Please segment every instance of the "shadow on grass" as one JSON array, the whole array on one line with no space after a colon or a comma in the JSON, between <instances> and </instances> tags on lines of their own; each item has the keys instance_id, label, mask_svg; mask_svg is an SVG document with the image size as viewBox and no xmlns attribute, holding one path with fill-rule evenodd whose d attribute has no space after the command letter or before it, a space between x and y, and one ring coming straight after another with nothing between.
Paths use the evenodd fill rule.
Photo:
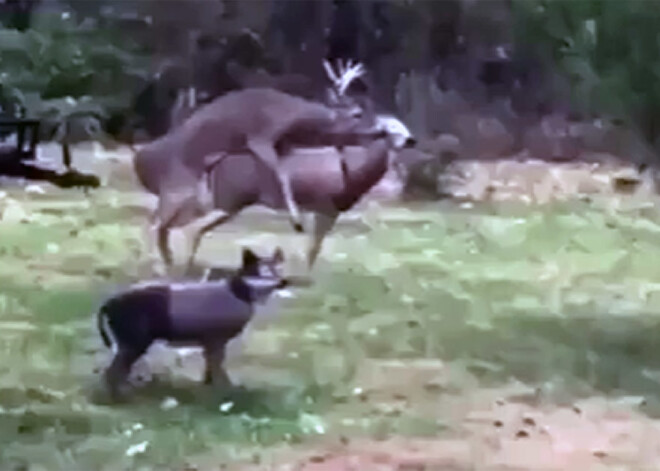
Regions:
<instances>
[{"instance_id":1,"label":"shadow on grass","mask_svg":"<svg viewBox=\"0 0 660 471\"><path fill-rule=\"evenodd\" d=\"M320 304L316 292L296 300L298 308L316 312L314 321L332 324L330 339L338 339L339 346L358 351L360 356L379 358L438 358L452 367L465 368L481 385L496 386L508 383L514 378L552 393L547 400L566 402L588 395L643 396L646 401L645 413L660 417L660 317L640 305L640 312L620 313L615 308L599 311L590 305L562 305L561 315L555 314L543 305L544 289L537 284L511 281L497 283L493 289L461 283L449 273L445 274L429 263L424 266L428 273L416 270L405 278L398 267L382 276L364 274L336 265L337 271L331 276L316 281L327 300ZM526 309L511 301L523 293L538 299L534 308ZM281 322L289 329L296 328L293 320L283 316ZM416 277L434 282L420 288Z\"/></svg>"},{"instance_id":2,"label":"shadow on grass","mask_svg":"<svg viewBox=\"0 0 660 471\"><path fill-rule=\"evenodd\" d=\"M484 329L462 323L442 328L442 321L438 322L438 344L443 361L465 360L468 370L486 384L496 385L515 378L525 383L539 385L555 383L556 390L562 390L556 398L560 402L597 392L614 396L643 396L645 400L645 413L660 417L660 356L657 351L660 344L660 320L645 316L615 316L605 315L582 316L573 319L517 315L492 320L492 328ZM422 348L418 337L416 348Z\"/></svg>"},{"instance_id":3,"label":"shadow on grass","mask_svg":"<svg viewBox=\"0 0 660 471\"><path fill-rule=\"evenodd\" d=\"M146 428L154 430L164 430L175 425L186 429L203 430L211 435L214 441L221 440L240 443L251 442L263 445L281 443L283 439L298 440L303 437L298 423L300 411L311 409L307 402L303 408L305 393L299 391L295 393L285 390L248 389L241 386L235 386L223 391L214 391L212 387L195 381L178 379L174 381L155 379L146 384L138 385L134 384L127 396L119 402L110 401L105 393L100 392L100 388L96 389L96 397L90 398L92 403L105 407L124 416L131 417L133 421L144 424Z\"/></svg>"},{"instance_id":4,"label":"shadow on grass","mask_svg":"<svg viewBox=\"0 0 660 471\"><path fill-rule=\"evenodd\" d=\"M32 313L31 321L38 325L61 324L70 321L80 320L89 317L91 322L92 314L98 307L106 293L102 290L105 286L91 284L87 286L83 286L77 289L65 290L50 290L46 287L20 284L8 277L0 277L1 294L10 296L15 299ZM4 316L4 320L12 317L8 311Z\"/></svg>"},{"instance_id":5,"label":"shadow on grass","mask_svg":"<svg viewBox=\"0 0 660 471\"><path fill-rule=\"evenodd\" d=\"M86 192L90 188L97 188L101 185L99 178L92 174L82 173L73 169L63 172L58 172L53 170L42 168L32 164L23 162L13 162L0 165L0 176L5 176L17 178L23 178L28 180L45 181L49 182L61 188L74 188L78 187L83 188Z\"/></svg>"},{"instance_id":6,"label":"shadow on grass","mask_svg":"<svg viewBox=\"0 0 660 471\"><path fill-rule=\"evenodd\" d=\"M231 415L244 414L254 417L266 416L287 419L295 419L302 399L299 393L295 394L289 391L283 390L249 389L239 385L235 385L222 391L215 390L210 386L197 381L179 379L175 380L155 378L145 384L134 384L124 401L117 403L114 407L119 407L131 409L147 406L151 408L161 406L166 398L174 398L179 406L192 407L200 411L219 413L222 405L226 413Z\"/></svg>"}]
</instances>

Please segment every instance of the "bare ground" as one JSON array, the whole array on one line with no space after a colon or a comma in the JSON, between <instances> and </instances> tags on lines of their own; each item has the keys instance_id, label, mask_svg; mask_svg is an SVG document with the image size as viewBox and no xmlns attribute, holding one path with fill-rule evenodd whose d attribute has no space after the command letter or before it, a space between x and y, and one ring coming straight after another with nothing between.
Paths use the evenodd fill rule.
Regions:
<instances>
[{"instance_id":1,"label":"bare ground","mask_svg":"<svg viewBox=\"0 0 660 471\"><path fill-rule=\"evenodd\" d=\"M637 398L626 400L609 400L603 397L591 397L563 406L543 402L542 396L534 391L523 392L517 387L506 389L473 391L464 395L438 394L422 408L450 425L446 433L439 437L414 438L390 435L384 432L382 437L349 439L344 436L323 437L298 447L277 450L269 455L263 454L259 463L251 462L238 463L221 469L236 471L254 469L316 471L347 470L409 470L560 471L607 470L650 470L660 468L660 421L649 418L636 407ZM390 414L398 407L405 407L406 397L398 394L389 404Z\"/></svg>"}]
</instances>

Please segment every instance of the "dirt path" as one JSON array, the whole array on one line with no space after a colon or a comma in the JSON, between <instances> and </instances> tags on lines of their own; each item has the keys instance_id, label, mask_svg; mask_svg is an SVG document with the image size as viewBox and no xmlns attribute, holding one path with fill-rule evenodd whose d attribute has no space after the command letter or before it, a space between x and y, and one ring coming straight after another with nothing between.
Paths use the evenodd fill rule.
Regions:
<instances>
[{"instance_id":1,"label":"dirt path","mask_svg":"<svg viewBox=\"0 0 660 471\"><path fill-rule=\"evenodd\" d=\"M391 438L381 441L360 439L342 444L319 444L309 450L284 453L268 465L249 464L227 468L233 470L261 469L310 471L369 470L466 470L503 471L522 470L533 471L632 470L659 469L660 431L657 424L626 414L586 418L573 410L559 409L545 414L538 411L522 414L520 408L512 407L502 413L512 415L506 423L485 414L478 425L478 411L473 412L472 434L452 439Z\"/></svg>"},{"instance_id":2,"label":"dirt path","mask_svg":"<svg viewBox=\"0 0 660 471\"><path fill-rule=\"evenodd\" d=\"M310 440L301 445L260 453L258 459L219 468L229 471L263 470L282 471L413 471L422 470L465 471L472 470L495 471L528 471L651 470L660 469L660 421L651 419L644 412L644 400L634 397L611 399L594 397L563 406L547 404L540 394L529 389L525 394L519 386L508 389L479 390L471 394L427 396L426 400L414 399L415 407L451 424L442 436L421 438L394 436L350 439L336 433ZM196 469L217 469L208 463ZM397 400L390 399L390 405L403 399L399 394Z\"/></svg>"}]
</instances>

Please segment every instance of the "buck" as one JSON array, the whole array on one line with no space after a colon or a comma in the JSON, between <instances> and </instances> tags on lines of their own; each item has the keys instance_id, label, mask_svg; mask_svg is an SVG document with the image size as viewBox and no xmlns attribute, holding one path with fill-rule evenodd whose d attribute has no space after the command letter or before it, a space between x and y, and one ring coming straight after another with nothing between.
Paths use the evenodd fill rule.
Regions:
<instances>
[{"instance_id":1,"label":"buck","mask_svg":"<svg viewBox=\"0 0 660 471\"><path fill-rule=\"evenodd\" d=\"M351 82L365 72L362 65L349 63L336 72L325 62L326 71L333 84L328 96L329 105L311 101L272 89L262 88L247 89L229 93L200 108L171 132L142 148L134 156L134 169L143 187L158 197L156 232L159 252L166 265L172 265L172 255L168 245L170 229L195 222L193 233L202 234L230 219L236 212L226 210L228 203L202 202L204 193L209 194L208 181L214 180L217 189L226 179L245 185L246 191L231 185L239 193L246 194L261 186L261 179L275 185L262 193L267 206L288 210L290 221L296 231L302 232L301 216L292 187L291 178L301 160L297 159L287 163L297 153L296 148L330 146L341 149L348 145L367 145L389 135L388 143L400 147L412 137L401 122L392 117L364 114L364 110L345 94ZM247 161L245 166L258 169L258 178L246 176L242 165L234 163L238 157ZM383 158L386 164L387 152L371 150L368 154L376 164ZM195 235L188 263L190 268L201 235ZM331 202L333 196L317 194L314 199ZM335 173L335 177L347 184L351 176ZM335 151L330 160L337 164L340 159ZM315 222L315 233L326 224ZM226 169L235 170L234 176L225 175ZM359 191L355 186L343 192ZM298 181L306 179L298 172Z\"/></svg>"}]
</instances>

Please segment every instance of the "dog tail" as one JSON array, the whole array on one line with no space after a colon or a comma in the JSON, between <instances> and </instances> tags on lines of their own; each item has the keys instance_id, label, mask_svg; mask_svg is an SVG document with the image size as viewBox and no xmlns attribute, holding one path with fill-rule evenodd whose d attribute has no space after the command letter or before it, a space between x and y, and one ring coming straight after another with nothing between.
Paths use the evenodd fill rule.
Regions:
<instances>
[{"instance_id":1,"label":"dog tail","mask_svg":"<svg viewBox=\"0 0 660 471\"><path fill-rule=\"evenodd\" d=\"M102 339L105 346L109 348L114 345L114 336L111 331L111 328L108 321L108 315L106 306L104 304L97 313L97 327Z\"/></svg>"}]
</instances>

